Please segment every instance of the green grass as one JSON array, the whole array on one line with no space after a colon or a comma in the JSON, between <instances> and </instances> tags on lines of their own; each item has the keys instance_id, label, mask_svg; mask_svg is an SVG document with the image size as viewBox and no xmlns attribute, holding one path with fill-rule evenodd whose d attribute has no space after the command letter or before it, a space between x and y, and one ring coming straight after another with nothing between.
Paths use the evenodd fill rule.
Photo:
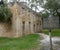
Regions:
<instances>
[{"instance_id":1,"label":"green grass","mask_svg":"<svg viewBox=\"0 0 60 50\"><path fill-rule=\"evenodd\" d=\"M26 50L30 48L35 48L39 46L38 44L40 43L37 41L40 37L38 34L31 34L23 37L17 38L5 38L7 37L4 38L0 37L0 50L22 50L26 49Z\"/></svg>"},{"instance_id":2,"label":"green grass","mask_svg":"<svg viewBox=\"0 0 60 50\"><path fill-rule=\"evenodd\" d=\"M51 32L52 37L53 36L57 36L60 37L60 29L53 29ZM46 29L45 29L41 31L44 32L42 33L49 34L49 31Z\"/></svg>"}]
</instances>

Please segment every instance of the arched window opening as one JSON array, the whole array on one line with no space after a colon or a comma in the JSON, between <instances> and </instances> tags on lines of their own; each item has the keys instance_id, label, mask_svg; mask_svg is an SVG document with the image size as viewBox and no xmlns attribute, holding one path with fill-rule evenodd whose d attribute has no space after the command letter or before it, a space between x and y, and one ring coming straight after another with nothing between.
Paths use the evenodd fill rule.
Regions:
<instances>
[{"instance_id":1,"label":"arched window opening","mask_svg":"<svg viewBox=\"0 0 60 50\"><path fill-rule=\"evenodd\" d=\"M35 23L33 26L33 27L35 33Z\"/></svg>"},{"instance_id":2,"label":"arched window opening","mask_svg":"<svg viewBox=\"0 0 60 50\"><path fill-rule=\"evenodd\" d=\"M31 22L29 22L29 31L31 31Z\"/></svg>"},{"instance_id":3,"label":"arched window opening","mask_svg":"<svg viewBox=\"0 0 60 50\"><path fill-rule=\"evenodd\" d=\"M22 24L22 30L24 36L25 30L25 21L23 21Z\"/></svg>"}]
</instances>

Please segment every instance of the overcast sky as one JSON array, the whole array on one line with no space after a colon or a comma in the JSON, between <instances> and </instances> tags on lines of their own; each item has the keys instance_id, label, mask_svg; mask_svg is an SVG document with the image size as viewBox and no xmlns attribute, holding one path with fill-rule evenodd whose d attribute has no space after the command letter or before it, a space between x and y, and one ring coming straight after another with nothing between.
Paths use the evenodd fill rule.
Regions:
<instances>
[{"instance_id":1,"label":"overcast sky","mask_svg":"<svg viewBox=\"0 0 60 50\"><path fill-rule=\"evenodd\" d=\"M36 6L39 8L35 11L39 12L43 10L44 9L39 6ZM20 2L25 2L29 3L28 0L20 0ZM12 2L12 0L7 0L8 3L9 1ZM32 9L35 10L35 8ZM1 1L2 0L0 0L0 1Z\"/></svg>"}]
</instances>

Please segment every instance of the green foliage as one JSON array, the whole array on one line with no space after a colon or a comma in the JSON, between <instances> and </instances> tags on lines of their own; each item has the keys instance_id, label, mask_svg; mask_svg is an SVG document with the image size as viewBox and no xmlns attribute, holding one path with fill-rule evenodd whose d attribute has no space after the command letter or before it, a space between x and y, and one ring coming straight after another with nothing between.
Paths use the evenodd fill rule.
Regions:
<instances>
[{"instance_id":1,"label":"green foliage","mask_svg":"<svg viewBox=\"0 0 60 50\"><path fill-rule=\"evenodd\" d=\"M45 9L44 13L46 11L51 14L55 16L60 16L60 0L32 0L32 2L34 2L39 3L41 7ZM44 14L43 16L43 10L42 12L43 17L44 16L45 18L45 14L47 15L47 13Z\"/></svg>"},{"instance_id":2,"label":"green foliage","mask_svg":"<svg viewBox=\"0 0 60 50\"><path fill-rule=\"evenodd\" d=\"M48 14L44 13L46 14L42 14L42 18L48 17Z\"/></svg>"},{"instance_id":3,"label":"green foliage","mask_svg":"<svg viewBox=\"0 0 60 50\"><path fill-rule=\"evenodd\" d=\"M3 22L7 22L11 16L11 12L9 8L8 8L6 4L1 4L0 7L0 21Z\"/></svg>"},{"instance_id":4,"label":"green foliage","mask_svg":"<svg viewBox=\"0 0 60 50\"><path fill-rule=\"evenodd\" d=\"M45 18L49 16L49 13L46 11L42 11L44 12L40 12L40 13L43 19L44 18Z\"/></svg>"},{"instance_id":5,"label":"green foliage","mask_svg":"<svg viewBox=\"0 0 60 50\"><path fill-rule=\"evenodd\" d=\"M47 0L46 4L45 5L44 4L45 8L50 9L58 9L59 8L60 10L60 6L59 2L60 2L59 0Z\"/></svg>"},{"instance_id":6,"label":"green foliage","mask_svg":"<svg viewBox=\"0 0 60 50\"><path fill-rule=\"evenodd\" d=\"M60 0L47 0L46 3L42 7L45 8L45 11L47 9L48 11L50 11L51 14L56 16L57 15L57 16L60 16L59 14L60 14L60 12L59 11L60 11ZM58 10L59 10L59 11Z\"/></svg>"}]
</instances>

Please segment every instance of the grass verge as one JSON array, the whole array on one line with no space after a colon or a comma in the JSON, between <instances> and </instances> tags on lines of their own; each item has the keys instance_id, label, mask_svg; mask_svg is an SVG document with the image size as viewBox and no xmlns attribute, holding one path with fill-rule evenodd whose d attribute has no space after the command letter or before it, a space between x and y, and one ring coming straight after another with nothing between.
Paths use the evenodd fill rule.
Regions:
<instances>
[{"instance_id":1,"label":"grass verge","mask_svg":"<svg viewBox=\"0 0 60 50\"><path fill-rule=\"evenodd\" d=\"M41 37L37 34L31 34L23 37L17 38L9 38L3 37L5 38L0 37L0 50L26 50L30 48L34 48L38 47L39 41L38 43L38 39Z\"/></svg>"},{"instance_id":2,"label":"grass verge","mask_svg":"<svg viewBox=\"0 0 60 50\"><path fill-rule=\"evenodd\" d=\"M54 29L51 31L51 35L54 36L60 37L60 29ZM49 30L45 29L43 29L42 32L46 34L49 34Z\"/></svg>"}]
</instances>

